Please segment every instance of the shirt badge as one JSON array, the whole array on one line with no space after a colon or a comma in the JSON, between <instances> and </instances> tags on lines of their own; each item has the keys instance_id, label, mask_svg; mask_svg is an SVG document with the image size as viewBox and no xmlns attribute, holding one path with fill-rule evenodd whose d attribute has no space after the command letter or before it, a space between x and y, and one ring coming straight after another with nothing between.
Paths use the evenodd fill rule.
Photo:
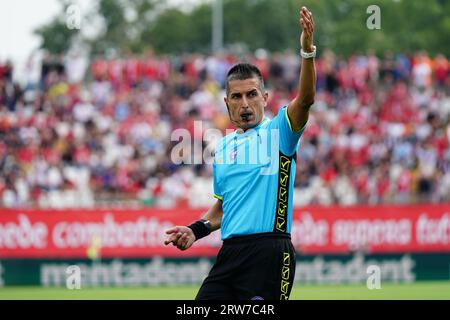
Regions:
<instances>
[{"instance_id":1,"label":"shirt badge","mask_svg":"<svg viewBox=\"0 0 450 320\"><path fill-rule=\"evenodd\" d=\"M233 160L235 160L237 153L237 152L235 149L230 155L230 159Z\"/></svg>"}]
</instances>

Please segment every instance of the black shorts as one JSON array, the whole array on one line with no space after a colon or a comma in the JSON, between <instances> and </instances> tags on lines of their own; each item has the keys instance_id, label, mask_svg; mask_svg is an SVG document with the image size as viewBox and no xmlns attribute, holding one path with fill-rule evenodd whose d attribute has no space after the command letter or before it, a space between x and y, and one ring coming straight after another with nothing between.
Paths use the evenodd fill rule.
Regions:
<instances>
[{"instance_id":1,"label":"black shorts","mask_svg":"<svg viewBox=\"0 0 450 320\"><path fill-rule=\"evenodd\" d=\"M201 287L195 299L198 300L288 300L292 288L295 272L295 252L289 234L263 233L253 235L236 237L224 240L223 245L218 254L216 262Z\"/></svg>"}]
</instances>

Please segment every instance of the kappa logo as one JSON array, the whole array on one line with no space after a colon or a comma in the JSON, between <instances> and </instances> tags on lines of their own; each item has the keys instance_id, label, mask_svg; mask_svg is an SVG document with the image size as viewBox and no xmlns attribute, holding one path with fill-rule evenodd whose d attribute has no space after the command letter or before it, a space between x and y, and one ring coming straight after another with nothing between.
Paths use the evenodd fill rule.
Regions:
<instances>
[{"instance_id":1,"label":"kappa logo","mask_svg":"<svg viewBox=\"0 0 450 320\"><path fill-rule=\"evenodd\" d=\"M290 280L289 282L290 276L290 267L291 257L289 252L284 252L283 255L283 264L281 272L282 277L281 284L281 291L280 300L288 300L289 296L289 290Z\"/></svg>"},{"instance_id":2,"label":"kappa logo","mask_svg":"<svg viewBox=\"0 0 450 320\"><path fill-rule=\"evenodd\" d=\"M278 208L278 215L282 217L284 217L286 213L287 205L283 203L280 202Z\"/></svg>"},{"instance_id":3,"label":"kappa logo","mask_svg":"<svg viewBox=\"0 0 450 320\"><path fill-rule=\"evenodd\" d=\"M283 265L285 266L289 266L290 262L290 254L285 252L283 258Z\"/></svg>"},{"instance_id":4,"label":"kappa logo","mask_svg":"<svg viewBox=\"0 0 450 320\"><path fill-rule=\"evenodd\" d=\"M285 280L288 280L289 279L290 271L289 267L287 266L283 266L282 274L282 278Z\"/></svg>"},{"instance_id":5,"label":"kappa logo","mask_svg":"<svg viewBox=\"0 0 450 320\"><path fill-rule=\"evenodd\" d=\"M287 295L289 286L289 282L284 280L282 280L281 285L281 289L282 293Z\"/></svg>"},{"instance_id":6,"label":"kappa logo","mask_svg":"<svg viewBox=\"0 0 450 320\"><path fill-rule=\"evenodd\" d=\"M277 217L277 228L279 231L284 232L285 230L285 219L281 217Z\"/></svg>"},{"instance_id":7,"label":"kappa logo","mask_svg":"<svg viewBox=\"0 0 450 320\"><path fill-rule=\"evenodd\" d=\"M287 202L287 189L283 187L280 188L279 196L279 200L283 202Z\"/></svg>"},{"instance_id":8,"label":"kappa logo","mask_svg":"<svg viewBox=\"0 0 450 320\"><path fill-rule=\"evenodd\" d=\"M288 186L287 185L287 183L289 176L288 174L284 172L280 172L280 184L284 187Z\"/></svg>"},{"instance_id":9,"label":"kappa logo","mask_svg":"<svg viewBox=\"0 0 450 320\"><path fill-rule=\"evenodd\" d=\"M280 152L279 159L279 166L277 204L275 223L274 228L274 232L279 232L283 233L286 232L287 226L286 219L288 206L289 190L289 175L292 158L287 157Z\"/></svg>"},{"instance_id":10,"label":"kappa logo","mask_svg":"<svg viewBox=\"0 0 450 320\"><path fill-rule=\"evenodd\" d=\"M291 161L290 159L284 156L281 156L280 159L281 169L284 171L288 172L289 170L290 165Z\"/></svg>"}]
</instances>

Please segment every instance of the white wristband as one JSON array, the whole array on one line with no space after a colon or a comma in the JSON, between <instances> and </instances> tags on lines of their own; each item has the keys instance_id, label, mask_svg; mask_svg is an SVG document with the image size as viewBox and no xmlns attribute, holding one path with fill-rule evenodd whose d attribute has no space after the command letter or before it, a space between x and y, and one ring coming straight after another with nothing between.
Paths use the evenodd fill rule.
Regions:
<instances>
[{"instance_id":1,"label":"white wristband","mask_svg":"<svg viewBox=\"0 0 450 320\"><path fill-rule=\"evenodd\" d=\"M313 51L311 52L307 52L303 51L303 49L300 50L300 55L301 53L302 58L307 59L315 58L316 56L316 46L313 46Z\"/></svg>"}]
</instances>

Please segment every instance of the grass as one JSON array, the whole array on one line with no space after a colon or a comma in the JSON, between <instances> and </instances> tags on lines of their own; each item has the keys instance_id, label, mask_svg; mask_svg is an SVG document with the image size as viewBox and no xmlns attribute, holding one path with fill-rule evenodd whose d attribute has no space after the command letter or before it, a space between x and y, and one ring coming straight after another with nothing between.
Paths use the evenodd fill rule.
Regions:
<instances>
[{"instance_id":1,"label":"grass","mask_svg":"<svg viewBox=\"0 0 450 320\"><path fill-rule=\"evenodd\" d=\"M426 300L430 299L437 300L450 300L450 281L443 281L441 282L418 282L411 284L394 284L390 283L382 284L382 288L377 290L370 290L364 285L306 285L296 284L291 294L291 300L382 300ZM111 299L124 300L128 299L137 300L192 300L196 295L198 288L197 286L189 286L185 287L156 287L134 288L83 288L79 290L70 290L63 288L21 287L5 287L0 289L0 300L19 300L24 299L37 300L69 300L73 299L94 300L107 300Z\"/></svg>"}]
</instances>

